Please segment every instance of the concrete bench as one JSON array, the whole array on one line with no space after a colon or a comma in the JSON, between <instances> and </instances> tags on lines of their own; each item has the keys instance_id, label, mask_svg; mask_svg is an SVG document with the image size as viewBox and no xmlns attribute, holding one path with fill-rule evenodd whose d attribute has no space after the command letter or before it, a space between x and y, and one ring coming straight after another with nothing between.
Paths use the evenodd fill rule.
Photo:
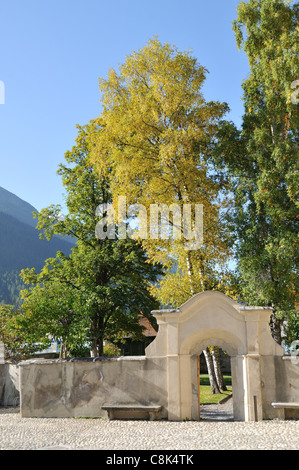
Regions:
<instances>
[{"instance_id":1,"label":"concrete bench","mask_svg":"<svg viewBox=\"0 0 299 470\"><path fill-rule=\"evenodd\" d=\"M115 405L109 404L107 405L103 405L102 409L108 411L108 417L110 420L117 419L148 419L152 421L156 419L160 410L163 408L159 405L140 405L136 404L130 405L131 404L121 405Z\"/></svg>"},{"instance_id":2,"label":"concrete bench","mask_svg":"<svg viewBox=\"0 0 299 470\"><path fill-rule=\"evenodd\" d=\"M278 409L278 418L284 420L285 418L285 411L286 409L295 410L299 410L299 402L273 402L272 404L273 408Z\"/></svg>"}]
</instances>

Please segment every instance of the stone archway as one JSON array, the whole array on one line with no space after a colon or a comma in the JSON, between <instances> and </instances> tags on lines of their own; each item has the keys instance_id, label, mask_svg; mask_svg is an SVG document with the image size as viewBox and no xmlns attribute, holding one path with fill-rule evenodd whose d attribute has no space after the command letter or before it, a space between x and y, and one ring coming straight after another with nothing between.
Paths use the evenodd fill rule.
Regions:
<instances>
[{"instance_id":1,"label":"stone archway","mask_svg":"<svg viewBox=\"0 0 299 470\"><path fill-rule=\"evenodd\" d=\"M157 337L146 349L146 357L151 358L166 358L166 367L168 390L168 420L175 420L192 419L191 356L199 353L207 346L213 344L220 346L226 349L231 358L233 380L238 376L237 386L234 387L234 411L235 419L247 421L263 420L263 381L261 375L261 371L269 357L282 356L284 351L273 339L270 332L269 321L272 309L260 307L243 307L225 295L215 291L205 291L192 297L179 308L153 311L159 326L159 331Z\"/></svg>"}]
</instances>

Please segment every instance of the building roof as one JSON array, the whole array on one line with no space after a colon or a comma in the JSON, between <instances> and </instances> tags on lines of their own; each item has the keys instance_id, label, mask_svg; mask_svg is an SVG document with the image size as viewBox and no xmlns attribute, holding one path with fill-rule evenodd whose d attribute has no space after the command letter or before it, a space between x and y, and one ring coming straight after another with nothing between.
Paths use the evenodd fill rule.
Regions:
<instances>
[{"instance_id":1,"label":"building roof","mask_svg":"<svg viewBox=\"0 0 299 470\"><path fill-rule=\"evenodd\" d=\"M139 325L143 326L145 328L142 333L143 333L144 336L149 337L157 336L157 332L153 327L147 318L142 314L140 314L139 317L140 317L139 321Z\"/></svg>"}]
</instances>

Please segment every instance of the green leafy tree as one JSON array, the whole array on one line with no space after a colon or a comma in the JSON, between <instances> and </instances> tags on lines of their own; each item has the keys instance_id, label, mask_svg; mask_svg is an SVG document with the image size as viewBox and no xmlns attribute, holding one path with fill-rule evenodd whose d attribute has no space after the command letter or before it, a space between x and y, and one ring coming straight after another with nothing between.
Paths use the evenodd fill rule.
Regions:
<instances>
[{"instance_id":1,"label":"green leafy tree","mask_svg":"<svg viewBox=\"0 0 299 470\"><path fill-rule=\"evenodd\" d=\"M283 326L283 328L284 338L283 338L286 345L289 349L298 349L299 343L299 317L298 310L288 311Z\"/></svg>"},{"instance_id":2,"label":"green leafy tree","mask_svg":"<svg viewBox=\"0 0 299 470\"><path fill-rule=\"evenodd\" d=\"M98 206L111 202L110 190L106 178L98 176L89 160L89 148L85 138L94 130L96 123L92 121L89 125L79 128L76 146L64 156L68 165L60 165L58 172L62 177L63 184L67 191L66 202L69 214L62 216L60 206L51 206L39 212L37 228L42 231L41 236L49 239L56 234L64 236L69 235L75 237L77 241L69 257L58 252L56 258L47 260L44 268L39 275L32 269L23 270L22 275L24 281L34 286L24 293L23 309L33 315L38 309L40 318L44 317L46 329L49 335L61 338L68 351L78 343L82 344L84 340L90 344L93 355L103 355L103 343L106 337L111 341L118 339L123 333L139 335L143 332L138 323L138 315L141 311L151 319L150 311L158 306L150 291L150 286L161 273L160 266L151 264L140 244L130 238L120 239L115 230L115 239L99 238L96 234L96 226L106 213L98 216Z\"/></svg>"},{"instance_id":3,"label":"green leafy tree","mask_svg":"<svg viewBox=\"0 0 299 470\"><path fill-rule=\"evenodd\" d=\"M4 356L6 360L10 360L17 361L28 358L32 354L41 350L44 348L44 344L40 342L36 342L35 331L29 330L26 329L23 324L23 316L21 311L12 305L4 304L0 304L0 339L4 344Z\"/></svg>"},{"instance_id":4,"label":"green leafy tree","mask_svg":"<svg viewBox=\"0 0 299 470\"><path fill-rule=\"evenodd\" d=\"M78 303L76 292L70 284L62 282L62 275L63 265L57 266L53 269L49 270L49 266L53 265L53 260L48 260L46 265L41 274L36 274L34 270L23 273L24 279L32 285L29 289L22 291L23 300L22 309L22 317L20 321L24 330L29 331L34 331L37 339L46 349L54 340L60 345L60 358L66 358L70 353L72 347L83 347L85 339L86 319L81 313Z\"/></svg>"},{"instance_id":5,"label":"green leafy tree","mask_svg":"<svg viewBox=\"0 0 299 470\"><path fill-rule=\"evenodd\" d=\"M232 123L225 123L219 133L218 163L222 162L222 169L227 171L231 178L231 187L234 194L235 210L230 221L231 231L235 238L236 255L242 280L242 293L247 302L254 305L264 305L274 307L271 322L272 334L277 341L281 343L281 325L288 312L295 308L298 285L298 114L299 107L294 102L294 82L299 77L298 54L299 50L298 35L298 2L288 2L281 0L250 0L239 4L238 15L233 27L235 32L238 47L246 52L250 68L250 74L243 84L245 112L240 132Z\"/></svg>"}]
</instances>

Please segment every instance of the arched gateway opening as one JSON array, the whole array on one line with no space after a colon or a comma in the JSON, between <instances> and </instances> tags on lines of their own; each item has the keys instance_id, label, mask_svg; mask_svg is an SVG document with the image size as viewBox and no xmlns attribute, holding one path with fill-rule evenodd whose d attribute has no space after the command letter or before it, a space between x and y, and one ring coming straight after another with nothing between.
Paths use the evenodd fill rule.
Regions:
<instances>
[{"instance_id":1,"label":"arched gateway opening","mask_svg":"<svg viewBox=\"0 0 299 470\"><path fill-rule=\"evenodd\" d=\"M207 291L195 295L179 308L162 310L152 312L156 318L159 325L159 331L157 337L146 349L146 356L150 358L166 358L166 366L168 394L168 420L198 419L195 409L192 393L192 380L194 383L194 357L199 356L204 349L211 345L219 346L228 353L231 358L231 369L233 388L233 395L234 419L246 421L257 421L263 419L264 409L262 370L274 361L268 359L283 355L284 351L273 339L270 332L269 321L272 309L260 307L243 307L228 297L221 293L213 291Z\"/></svg>"},{"instance_id":2,"label":"arched gateway opening","mask_svg":"<svg viewBox=\"0 0 299 470\"><path fill-rule=\"evenodd\" d=\"M231 358L229 352L231 348L224 346L220 347L218 342L215 339L209 342L210 357L209 362L214 374L215 384L210 382L209 369L204 353L205 347L198 344L194 349L194 355L191 351L191 369L192 403L191 416L192 420L196 420L202 419L210 421L230 421L234 420L233 399L233 389L237 390L238 378L234 375L232 376ZM218 349L219 359L218 366L213 359L213 350ZM221 378L217 380L216 367L220 369ZM238 398L235 403L238 403Z\"/></svg>"}]
</instances>

